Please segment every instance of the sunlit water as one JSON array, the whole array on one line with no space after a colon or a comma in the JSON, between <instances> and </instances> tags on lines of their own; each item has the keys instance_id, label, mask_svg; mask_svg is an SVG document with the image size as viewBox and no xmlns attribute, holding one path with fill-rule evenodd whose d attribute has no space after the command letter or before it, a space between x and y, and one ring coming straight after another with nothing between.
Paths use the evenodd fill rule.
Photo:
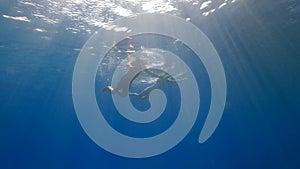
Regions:
<instances>
[{"instance_id":1,"label":"sunlit water","mask_svg":"<svg viewBox=\"0 0 300 169\"><path fill-rule=\"evenodd\" d=\"M300 168L298 156L300 150L299 141L300 63L300 21L300 3L296 0L181 0L174 1L156 0L151 1L141 0L107 1L89 0L1 0L0 5L0 144L0 168L167 168ZM118 18L140 14L141 13L167 13L178 16L195 25L205 33L212 42L219 54L225 70L228 88L227 102L222 120L214 135L203 145L196 142L209 108L210 88L207 74L201 62L195 60L191 51L175 39L156 37L156 42L183 57L193 70L198 72L197 80L201 91L200 115L189 135L173 149L159 156L147 159L129 159L116 156L105 151L92 142L82 129L74 111L72 99L72 76L75 63L81 49L89 37L100 28L112 30L112 22ZM152 125L139 126L132 123L128 123L113 112L108 99L97 96L98 102L104 102L103 109L107 111L106 118L116 130L135 137L144 137L157 134L169 127L176 118L176 113L171 113L178 108L178 95L169 95L170 103L168 110L161 120ZM115 58L107 56L103 64L104 70L99 67L96 79L96 93L102 92L102 86L109 85L111 72L119 62L117 56L118 50L110 50ZM143 75L133 83L138 91L156 80ZM140 109L146 109L149 103L144 100L132 99L133 103ZM142 44L139 48L152 47L149 36L141 40ZM167 91L178 91L177 85L169 84ZM126 49L126 45L120 45L121 50ZM128 56L120 51L120 57ZM178 44L169 48L169 44ZM119 27L118 31L125 31Z\"/></svg>"}]
</instances>

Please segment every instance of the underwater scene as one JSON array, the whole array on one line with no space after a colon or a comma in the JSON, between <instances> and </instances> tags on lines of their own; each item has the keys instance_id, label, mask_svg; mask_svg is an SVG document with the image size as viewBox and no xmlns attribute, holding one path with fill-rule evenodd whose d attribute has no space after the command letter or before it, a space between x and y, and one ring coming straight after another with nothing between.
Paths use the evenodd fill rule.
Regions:
<instances>
[{"instance_id":1,"label":"underwater scene","mask_svg":"<svg viewBox=\"0 0 300 169\"><path fill-rule=\"evenodd\" d=\"M0 0L0 169L35 168L55 169L62 168L172 168L177 169L222 168L262 168L295 169L300 168L299 154L300 146L300 2L295 0L122 0Z\"/></svg>"}]
</instances>

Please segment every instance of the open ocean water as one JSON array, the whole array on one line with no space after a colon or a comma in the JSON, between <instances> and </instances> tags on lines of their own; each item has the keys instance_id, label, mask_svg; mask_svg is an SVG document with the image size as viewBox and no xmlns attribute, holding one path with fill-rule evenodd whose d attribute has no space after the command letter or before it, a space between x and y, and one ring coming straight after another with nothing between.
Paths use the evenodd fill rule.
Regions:
<instances>
[{"instance_id":1,"label":"open ocean water","mask_svg":"<svg viewBox=\"0 0 300 169\"><path fill-rule=\"evenodd\" d=\"M0 169L50 168L48 169L69 168L182 168L188 169L198 168L262 168L295 169L300 168L299 154L300 150L300 26L300 2L296 0L210 0L206 1L186 0L167 1L163 0L148 1L144 0L104 1L87 0L0 0ZM182 18L198 27L210 40L218 53L226 74L227 90L226 103L221 121L212 136L204 144L199 144L198 139L210 106L211 92L209 77L202 62L196 59L195 53L184 44L169 37L151 34L134 36L130 43L139 48L162 48L180 56L190 67L193 73L197 72L196 78L201 96L199 112L195 123L190 131L182 141L170 150L156 156L145 158L129 158L116 155L105 150L93 142L83 129L77 117L72 98L72 81L75 64L82 48L89 38L100 28L105 27L117 19L141 13L165 13ZM169 128L177 118L180 101L179 89L177 83L168 83L162 87L166 94L168 101L165 111L161 117L151 123L141 124L129 121L118 113L113 104L111 95L107 92L103 92L102 88L110 84L112 74L120 60L128 55L112 48L98 68L95 80L95 91L98 104L106 120L116 131L132 137L143 138L154 136ZM142 77L132 83L134 90L140 91L153 83L153 79ZM147 110L150 106L148 100L131 97L132 104L139 110ZM124 39L115 46L124 51L130 48Z\"/></svg>"}]
</instances>

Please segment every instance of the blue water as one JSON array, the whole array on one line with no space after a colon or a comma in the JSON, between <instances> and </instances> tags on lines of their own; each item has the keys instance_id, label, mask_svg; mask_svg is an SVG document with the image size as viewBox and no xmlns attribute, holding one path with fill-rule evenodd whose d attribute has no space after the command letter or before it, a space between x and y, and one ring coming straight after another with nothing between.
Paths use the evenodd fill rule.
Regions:
<instances>
[{"instance_id":1,"label":"blue water","mask_svg":"<svg viewBox=\"0 0 300 169\"><path fill-rule=\"evenodd\" d=\"M218 7L223 1L213 1L206 9L200 10L202 2L192 1L164 2L168 8L163 8L166 12L189 20L206 34L218 52L225 70L227 81L227 101L222 119L215 133L203 144L198 144L198 137L206 117L209 104L208 76L204 71L198 78L200 89L204 96L201 102L200 113L194 126L186 138L171 150L157 156L143 159L133 159L117 156L102 149L86 135L77 118L72 99L72 79L74 66L80 50L88 39L99 27L92 23L105 23L125 15L113 11L119 6L135 13L141 12L142 5L131 1L115 1L111 7L102 6L93 1L87 5L77 5L71 1L29 1L5 0L0 2L0 168L149 168L300 168L299 154L300 128L300 51L300 3L295 0L240 0L226 5L219 9ZM139 137L153 135L168 127L174 118L165 117L169 123L163 124L161 128L153 132L147 125L142 130L150 133L136 133L132 130L124 128L122 120L116 121L112 118L108 121L114 123L122 121L114 125L120 132ZM204 70L203 65L193 62L193 70ZM95 20L87 15L92 13L100 15ZM70 12L59 12L63 7L68 8ZM212 9L217 9L207 15L203 13ZM130 124L130 129L136 128L135 124ZM165 121L156 121L157 125ZM82 12L77 16L76 11ZM72 18L69 13L73 13Z\"/></svg>"}]
</instances>

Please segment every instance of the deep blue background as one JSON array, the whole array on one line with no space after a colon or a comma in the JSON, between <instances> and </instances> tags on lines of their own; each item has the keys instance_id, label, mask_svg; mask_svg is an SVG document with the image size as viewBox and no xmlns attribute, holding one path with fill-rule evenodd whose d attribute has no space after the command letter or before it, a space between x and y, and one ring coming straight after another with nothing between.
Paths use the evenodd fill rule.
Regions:
<instances>
[{"instance_id":1,"label":"deep blue background","mask_svg":"<svg viewBox=\"0 0 300 169\"><path fill-rule=\"evenodd\" d=\"M105 151L92 142L82 129L78 121L73 107L71 90L73 69L80 49L91 35L83 32L74 34L66 30L64 25L73 22L67 19L59 25L52 26L36 22L24 22L16 21L2 17L2 15L16 15L15 8L17 1L0 1L0 152L0 168L140 168L300 168L299 153L300 121L300 24L299 20L300 16L299 2L291 0L251 0L238 1L234 7L227 7L206 17L199 17L195 8L178 1L178 8L182 9L180 16L191 18L191 22L200 28L211 40L219 54L225 69L228 87L227 103L221 123L211 138L203 144L198 144L197 139L207 114L200 114L193 128L187 137L173 149L163 154L145 159L130 159L116 156ZM52 31L41 33L32 30L38 26L43 26ZM50 36L52 40L43 40L44 35Z\"/></svg>"}]
</instances>

